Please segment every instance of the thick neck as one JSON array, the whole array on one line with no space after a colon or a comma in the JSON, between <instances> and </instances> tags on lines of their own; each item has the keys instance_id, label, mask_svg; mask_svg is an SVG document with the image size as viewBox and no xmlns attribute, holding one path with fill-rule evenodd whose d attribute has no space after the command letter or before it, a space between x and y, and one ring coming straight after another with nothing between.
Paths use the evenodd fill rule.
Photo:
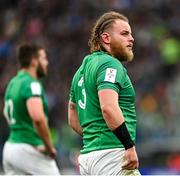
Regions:
<instances>
[{"instance_id":1,"label":"thick neck","mask_svg":"<svg viewBox=\"0 0 180 176\"><path fill-rule=\"evenodd\" d=\"M103 51L114 57L111 51L111 49L109 45L103 44L104 51L103 49Z\"/></svg>"}]
</instances>

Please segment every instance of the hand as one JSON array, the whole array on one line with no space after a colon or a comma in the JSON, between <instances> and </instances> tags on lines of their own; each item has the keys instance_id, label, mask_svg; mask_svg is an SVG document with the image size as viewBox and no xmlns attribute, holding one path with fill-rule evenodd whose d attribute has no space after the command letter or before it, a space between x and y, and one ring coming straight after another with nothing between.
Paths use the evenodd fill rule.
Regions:
<instances>
[{"instance_id":1,"label":"hand","mask_svg":"<svg viewBox=\"0 0 180 176\"><path fill-rule=\"evenodd\" d=\"M54 147L52 148L51 149L47 151L50 157L54 159L56 158L57 154L56 149Z\"/></svg>"},{"instance_id":2,"label":"hand","mask_svg":"<svg viewBox=\"0 0 180 176\"><path fill-rule=\"evenodd\" d=\"M51 158L55 159L57 155L56 149L54 147L50 148L48 148L44 146L39 146L35 148L37 149L37 150L45 154L48 154Z\"/></svg>"},{"instance_id":3,"label":"hand","mask_svg":"<svg viewBox=\"0 0 180 176\"><path fill-rule=\"evenodd\" d=\"M127 149L125 152L125 161L122 167L124 169L131 170L138 169L139 165L138 159L135 147L134 147Z\"/></svg>"}]
</instances>

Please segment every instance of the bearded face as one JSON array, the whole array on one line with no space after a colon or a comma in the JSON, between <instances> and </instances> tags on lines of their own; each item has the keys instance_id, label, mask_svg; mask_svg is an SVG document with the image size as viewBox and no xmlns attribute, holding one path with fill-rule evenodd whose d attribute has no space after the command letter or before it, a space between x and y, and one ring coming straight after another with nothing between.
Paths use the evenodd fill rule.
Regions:
<instances>
[{"instance_id":1,"label":"bearded face","mask_svg":"<svg viewBox=\"0 0 180 176\"><path fill-rule=\"evenodd\" d=\"M134 56L132 48L132 46L128 46L122 45L124 44L120 42L122 41L116 40L112 40L111 44L110 45L111 51L113 56L121 61L132 61Z\"/></svg>"},{"instance_id":2,"label":"bearded face","mask_svg":"<svg viewBox=\"0 0 180 176\"><path fill-rule=\"evenodd\" d=\"M113 56L121 61L129 61L133 60L134 55L133 52L132 47L133 49L133 44L134 38L133 40L131 29L129 23L126 21L125 21L118 19L113 23L112 27L109 28L105 33L103 43L104 41L105 46L109 47L108 52Z\"/></svg>"},{"instance_id":3,"label":"bearded face","mask_svg":"<svg viewBox=\"0 0 180 176\"><path fill-rule=\"evenodd\" d=\"M46 72L41 64L42 63L39 63L37 69L37 74L38 78L42 78L46 76L47 73Z\"/></svg>"},{"instance_id":4,"label":"bearded face","mask_svg":"<svg viewBox=\"0 0 180 176\"><path fill-rule=\"evenodd\" d=\"M43 77L47 74L48 68L48 62L47 58L46 53L44 50L40 50L39 52L38 63L36 72L38 77L38 78L42 78Z\"/></svg>"}]
</instances>

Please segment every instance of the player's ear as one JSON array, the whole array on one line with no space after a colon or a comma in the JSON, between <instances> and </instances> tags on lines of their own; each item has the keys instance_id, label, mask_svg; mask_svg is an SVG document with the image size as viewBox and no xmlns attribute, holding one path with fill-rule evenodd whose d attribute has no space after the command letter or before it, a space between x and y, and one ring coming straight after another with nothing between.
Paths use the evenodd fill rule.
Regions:
<instances>
[{"instance_id":1,"label":"player's ear","mask_svg":"<svg viewBox=\"0 0 180 176\"><path fill-rule=\"evenodd\" d=\"M101 35L101 39L103 43L108 44L110 44L111 38L108 32L103 32Z\"/></svg>"}]
</instances>

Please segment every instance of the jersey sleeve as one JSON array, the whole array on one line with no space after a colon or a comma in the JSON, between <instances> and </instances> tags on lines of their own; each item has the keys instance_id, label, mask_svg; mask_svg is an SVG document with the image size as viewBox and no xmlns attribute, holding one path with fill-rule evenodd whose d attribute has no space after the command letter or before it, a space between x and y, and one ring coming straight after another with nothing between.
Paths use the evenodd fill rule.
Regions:
<instances>
[{"instance_id":1,"label":"jersey sleeve","mask_svg":"<svg viewBox=\"0 0 180 176\"><path fill-rule=\"evenodd\" d=\"M96 82L98 91L104 89L112 89L118 93L123 86L125 78L125 70L122 64L117 60L113 58L110 58L105 61L105 62L101 64L97 72L97 80Z\"/></svg>"},{"instance_id":2,"label":"jersey sleeve","mask_svg":"<svg viewBox=\"0 0 180 176\"><path fill-rule=\"evenodd\" d=\"M25 84L23 88L22 86L22 94L25 99L29 99L31 97L38 97L42 96L42 87L40 83L36 81L31 81L33 82L27 83Z\"/></svg>"},{"instance_id":3,"label":"jersey sleeve","mask_svg":"<svg viewBox=\"0 0 180 176\"><path fill-rule=\"evenodd\" d=\"M71 86L70 93L70 101L76 103L75 98L75 96L73 88Z\"/></svg>"},{"instance_id":4,"label":"jersey sleeve","mask_svg":"<svg viewBox=\"0 0 180 176\"><path fill-rule=\"evenodd\" d=\"M72 84L70 90L70 101L76 103L75 96L75 91L74 93L73 84L74 80L73 78Z\"/></svg>"}]
</instances>

